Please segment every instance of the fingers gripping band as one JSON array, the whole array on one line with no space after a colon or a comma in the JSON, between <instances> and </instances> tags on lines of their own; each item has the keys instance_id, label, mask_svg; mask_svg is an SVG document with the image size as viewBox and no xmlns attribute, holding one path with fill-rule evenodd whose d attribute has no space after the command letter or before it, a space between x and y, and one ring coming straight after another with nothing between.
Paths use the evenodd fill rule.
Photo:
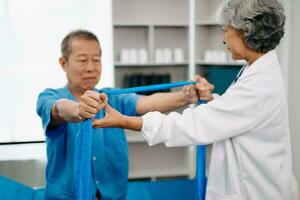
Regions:
<instances>
[{"instance_id":1,"label":"fingers gripping band","mask_svg":"<svg viewBox=\"0 0 300 200\"><path fill-rule=\"evenodd\" d=\"M92 184L93 184L91 159L92 155L92 136L93 132L91 119L87 119L82 122L81 128L78 133L76 137L75 143L74 160L74 172L76 192L76 199L80 200L91 199L93 198ZM157 84L153 85L136 87L120 89L116 89L104 92L107 94L112 95L130 93L142 92L151 91L155 91L190 85L198 83L193 81L188 82L182 81L183 82L178 82L163 84ZM205 166L202 170L197 170L197 176L201 177L205 176ZM201 152L201 159L204 155L204 167L205 165L205 151L203 155L203 150L199 152ZM199 100L198 104L206 103L202 100ZM198 154L197 159L198 161ZM200 161L203 162L203 160Z\"/></svg>"}]
</instances>

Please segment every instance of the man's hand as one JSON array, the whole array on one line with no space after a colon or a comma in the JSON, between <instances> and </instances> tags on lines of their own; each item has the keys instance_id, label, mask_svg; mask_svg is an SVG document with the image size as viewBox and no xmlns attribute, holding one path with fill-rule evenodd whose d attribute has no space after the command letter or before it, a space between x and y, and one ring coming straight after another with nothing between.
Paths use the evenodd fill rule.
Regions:
<instances>
[{"instance_id":1,"label":"man's hand","mask_svg":"<svg viewBox=\"0 0 300 200\"><path fill-rule=\"evenodd\" d=\"M94 118L97 113L104 107L104 103L101 101L100 94L97 92L91 90L87 90L80 98L78 108L78 115L81 119L82 120L88 118Z\"/></svg>"},{"instance_id":2,"label":"man's hand","mask_svg":"<svg viewBox=\"0 0 300 200\"><path fill-rule=\"evenodd\" d=\"M87 118L94 118L97 112L99 112L104 107L104 103L101 101L100 94L94 91L86 91L80 98L79 102L77 102L67 99L61 99L56 102L52 108L52 113L53 121L56 125L57 124L65 122L79 122Z\"/></svg>"}]
</instances>

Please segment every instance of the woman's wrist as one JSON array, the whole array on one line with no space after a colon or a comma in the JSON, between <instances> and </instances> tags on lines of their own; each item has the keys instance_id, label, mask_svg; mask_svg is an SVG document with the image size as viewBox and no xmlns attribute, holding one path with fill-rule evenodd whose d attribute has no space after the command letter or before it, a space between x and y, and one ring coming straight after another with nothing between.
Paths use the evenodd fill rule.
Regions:
<instances>
[{"instance_id":1,"label":"woman's wrist","mask_svg":"<svg viewBox=\"0 0 300 200\"><path fill-rule=\"evenodd\" d=\"M121 126L124 128L133 130L138 131L140 131L142 128L143 122L142 117L135 117L127 116L123 116L123 119L121 121Z\"/></svg>"},{"instance_id":2,"label":"woman's wrist","mask_svg":"<svg viewBox=\"0 0 300 200\"><path fill-rule=\"evenodd\" d=\"M185 106L191 104L195 104L197 101L197 95L195 91L193 91L193 88L188 88L190 89L187 89L179 91L181 93L183 101L182 106Z\"/></svg>"}]
</instances>

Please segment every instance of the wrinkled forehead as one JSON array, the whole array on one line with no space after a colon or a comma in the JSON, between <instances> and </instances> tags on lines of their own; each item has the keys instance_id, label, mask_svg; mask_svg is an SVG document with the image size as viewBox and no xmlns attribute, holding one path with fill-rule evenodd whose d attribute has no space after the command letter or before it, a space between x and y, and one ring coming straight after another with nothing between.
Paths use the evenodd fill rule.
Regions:
<instances>
[{"instance_id":1,"label":"wrinkled forehead","mask_svg":"<svg viewBox=\"0 0 300 200\"><path fill-rule=\"evenodd\" d=\"M98 41L93 39L78 37L74 38L72 38L71 42L70 40L69 49L70 53L73 53L74 51L74 50L79 54L91 54L101 56L102 54L102 50L100 45Z\"/></svg>"}]
</instances>

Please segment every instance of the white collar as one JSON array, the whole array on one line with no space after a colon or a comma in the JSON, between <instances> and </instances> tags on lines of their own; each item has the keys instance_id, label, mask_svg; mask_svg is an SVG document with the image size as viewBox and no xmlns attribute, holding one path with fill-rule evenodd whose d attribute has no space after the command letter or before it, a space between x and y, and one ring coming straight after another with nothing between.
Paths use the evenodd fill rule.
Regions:
<instances>
[{"instance_id":1,"label":"white collar","mask_svg":"<svg viewBox=\"0 0 300 200\"><path fill-rule=\"evenodd\" d=\"M278 62L277 55L276 51L275 50L271 50L259 58L253 63L251 65L247 65L241 77L243 77L258 73L265 69L266 68L270 65L275 62Z\"/></svg>"}]
</instances>

